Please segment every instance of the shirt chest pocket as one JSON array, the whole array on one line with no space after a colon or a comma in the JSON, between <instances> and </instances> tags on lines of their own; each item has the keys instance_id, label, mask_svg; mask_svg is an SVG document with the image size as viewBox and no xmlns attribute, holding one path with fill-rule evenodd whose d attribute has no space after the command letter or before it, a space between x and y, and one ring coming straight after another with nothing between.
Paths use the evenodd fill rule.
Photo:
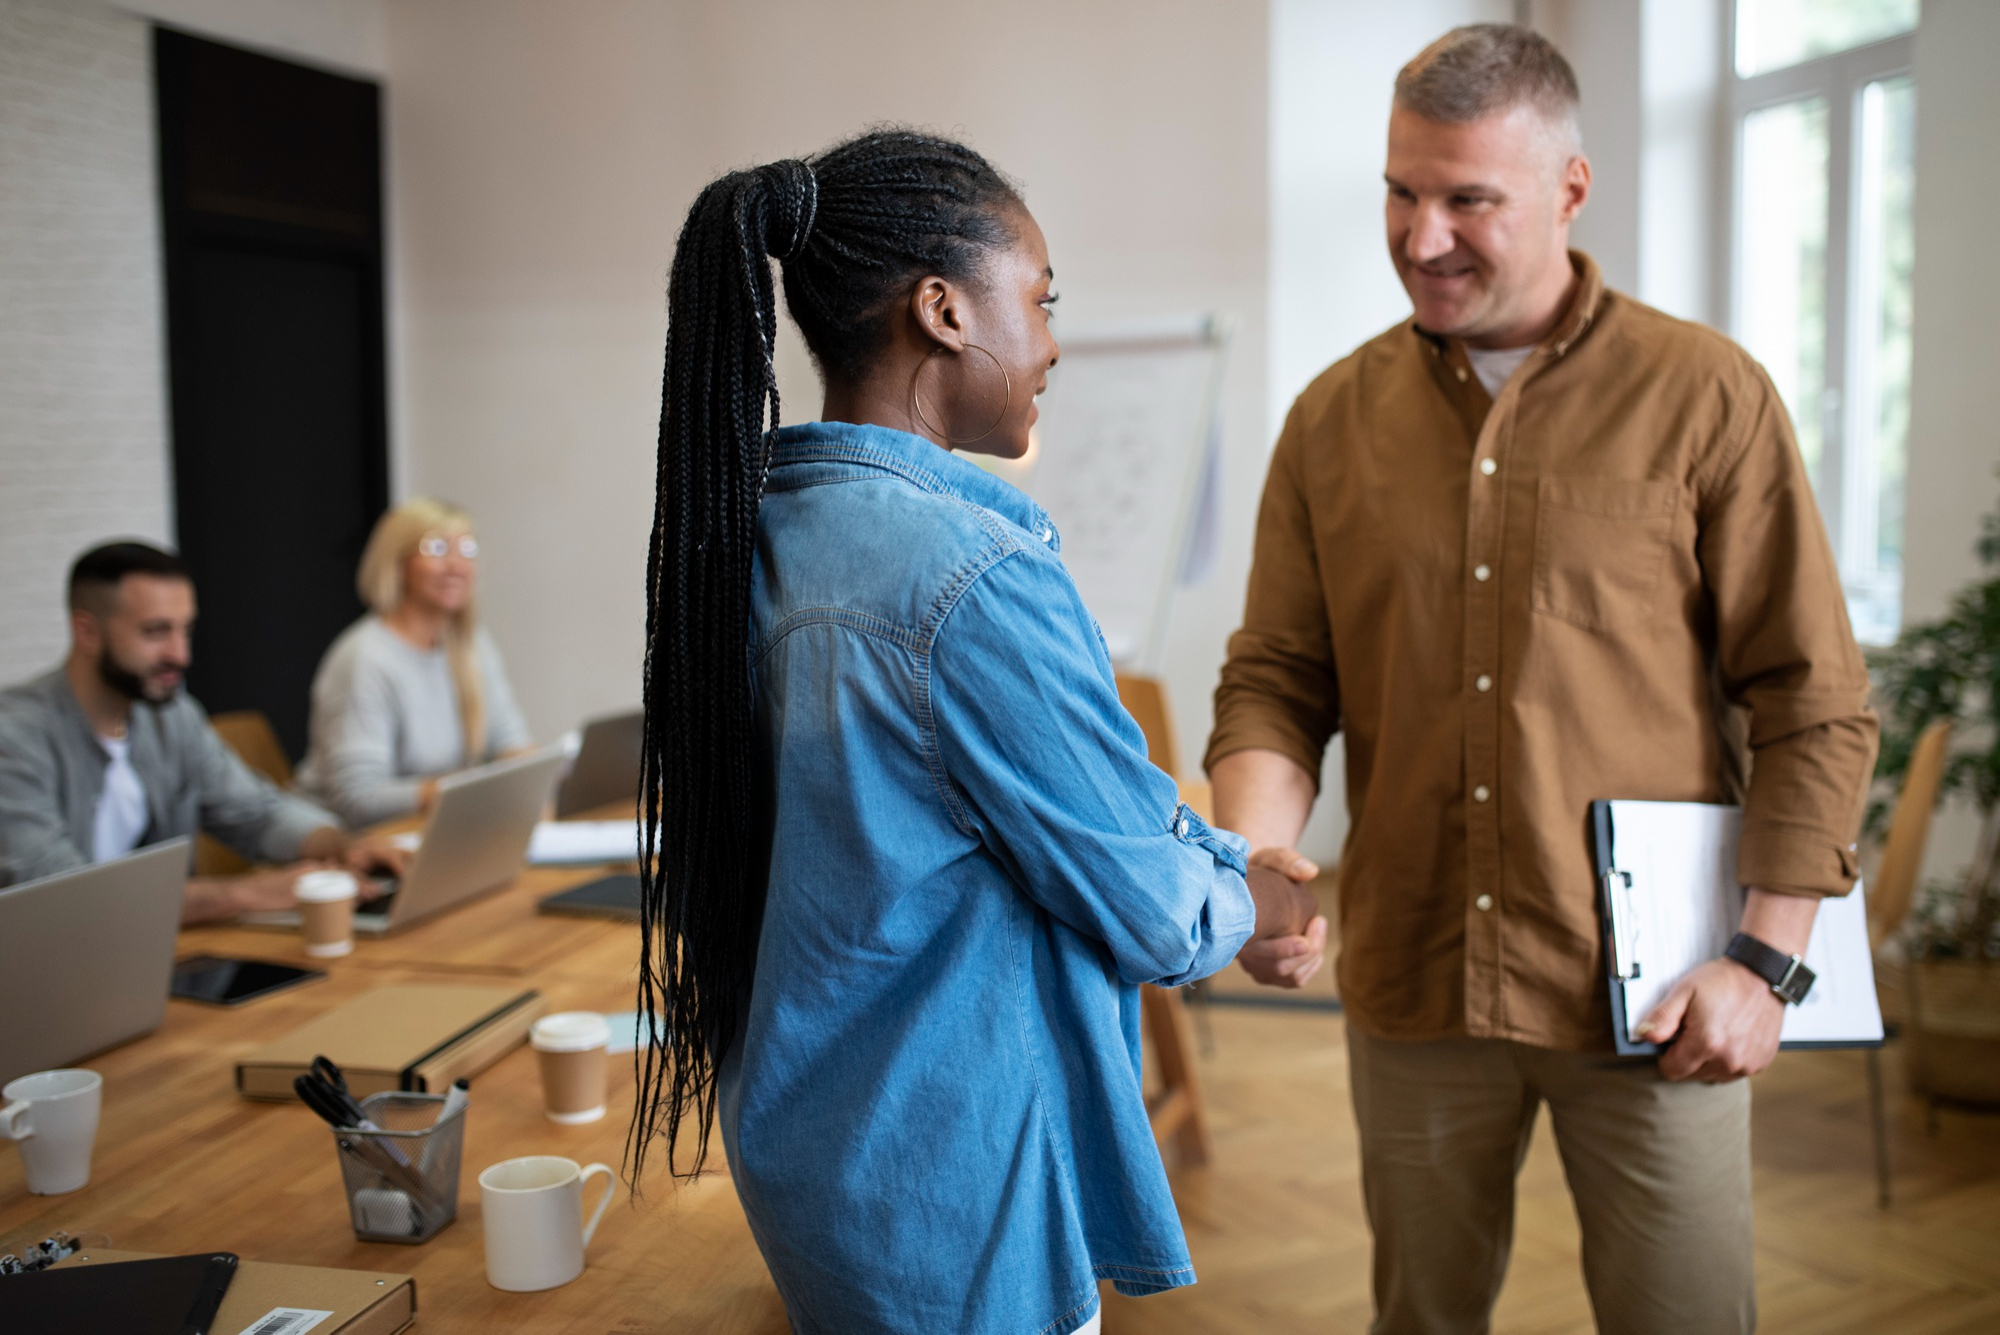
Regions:
<instances>
[{"instance_id":1,"label":"shirt chest pocket","mask_svg":"<svg viewBox=\"0 0 2000 1335\"><path fill-rule=\"evenodd\" d=\"M1652 610L1672 540L1681 489L1674 482L1559 475L1541 479L1537 507L1532 603L1535 611L1597 631L1626 630L1643 621Z\"/></svg>"}]
</instances>

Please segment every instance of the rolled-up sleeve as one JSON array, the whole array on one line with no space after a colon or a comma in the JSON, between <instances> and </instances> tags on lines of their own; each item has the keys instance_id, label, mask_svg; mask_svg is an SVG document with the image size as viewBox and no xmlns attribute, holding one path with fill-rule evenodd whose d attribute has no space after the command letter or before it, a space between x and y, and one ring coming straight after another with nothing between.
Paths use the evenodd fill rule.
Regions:
<instances>
[{"instance_id":1,"label":"rolled-up sleeve","mask_svg":"<svg viewBox=\"0 0 2000 1335\"><path fill-rule=\"evenodd\" d=\"M1174 781L1147 760L1143 735L1119 701L1111 664L1066 572L1053 560L1020 552L991 566L961 595L934 641L925 696L936 743L936 778L956 820L980 839L1033 901L1076 931L1105 943L1124 982L1173 986L1204 976L1225 965L1252 933L1255 914L1244 880L1246 848L1238 836L1211 829L1179 801Z\"/></svg>"},{"instance_id":2,"label":"rolled-up sleeve","mask_svg":"<svg viewBox=\"0 0 2000 1335\"><path fill-rule=\"evenodd\" d=\"M1232 637L1214 699L1215 722L1203 764L1209 768L1228 754L1249 749L1269 749L1288 756L1318 783L1324 750L1341 722L1339 684L1311 520L1299 468L1304 435L1300 408L1295 404L1274 452L1261 504L1243 625Z\"/></svg>"},{"instance_id":3,"label":"rolled-up sleeve","mask_svg":"<svg viewBox=\"0 0 2000 1335\"><path fill-rule=\"evenodd\" d=\"M1725 698L1748 711L1752 762L1737 862L1741 883L1783 893L1817 896L1847 894L1858 872L1855 844L1878 739L1865 664L1852 633L1838 572L1789 423L1775 390L1758 370L1746 365L1732 392L1732 423L1711 478L1701 483L1698 555L1715 610L1717 675Z\"/></svg>"}]
</instances>

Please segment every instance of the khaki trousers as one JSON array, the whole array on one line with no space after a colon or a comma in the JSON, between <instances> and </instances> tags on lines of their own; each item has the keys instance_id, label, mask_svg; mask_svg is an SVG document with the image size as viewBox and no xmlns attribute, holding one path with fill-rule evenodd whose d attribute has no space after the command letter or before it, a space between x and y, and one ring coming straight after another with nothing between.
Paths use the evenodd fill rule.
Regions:
<instances>
[{"instance_id":1,"label":"khaki trousers","mask_svg":"<svg viewBox=\"0 0 2000 1335\"><path fill-rule=\"evenodd\" d=\"M1558 1149L1581 1227L1584 1278L1599 1331L1618 1335L1735 1335L1755 1329L1748 1082L1713 1085L1665 1082L1652 1060L1554 1051L1489 1038L1409 1042L1368 1037L1347 1027L1352 1093L1360 1137L1365 1205L1374 1237L1375 1335L1476 1335L1487 1331L1511 1252L1516 1180L1541 1103L1549 1104Z\"/></svg>"}]
</instances>

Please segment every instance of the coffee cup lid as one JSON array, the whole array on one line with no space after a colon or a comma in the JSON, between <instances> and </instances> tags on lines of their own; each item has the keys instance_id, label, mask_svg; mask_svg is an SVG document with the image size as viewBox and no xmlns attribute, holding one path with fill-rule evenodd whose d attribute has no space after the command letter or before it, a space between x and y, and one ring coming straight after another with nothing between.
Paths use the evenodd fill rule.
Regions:
<instances>
[{"instance_id":1,"label":"coffee cup lid","mask_svg":"<svg viewBox=\"0 0 2000 1335\"><path fill-rule=\"evenodd\" d=\"M604 1016L596 1012L579 1011L547 1015L536 1021L530 1031L531 1043L537 1050L551 1052L585 1051L608 1045L611 1030Z\"/></svg>"},{"instance_id":2,"label":"coffee cup lid","mask_svg":"<svg viewBox=\"0 0 2000 1335\"><path fill-rule=\"evenodd\" d=\"M297 901L311 903L334 902L355 897L357 893L357 881L352 873L340 870L321 870L302 874L295 883L294 892Z\"/></svg>"}]
</instances>

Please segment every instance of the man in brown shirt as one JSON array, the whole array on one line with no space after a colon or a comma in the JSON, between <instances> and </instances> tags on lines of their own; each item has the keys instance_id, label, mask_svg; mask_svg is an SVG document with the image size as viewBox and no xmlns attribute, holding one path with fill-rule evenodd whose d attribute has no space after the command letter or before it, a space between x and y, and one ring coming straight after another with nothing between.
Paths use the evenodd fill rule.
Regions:
<instances>
[{"instance_id":1,"label":"man in brown shirt","mask_svg":"<svg viewBox=\"0 0 2000 1335\"><path fill-rule=\"evenodd\" d=\"M1294 404L1270 464L1243 627L1231 641L1208 758L1219 823L1247 835L1262 867L1312 874L1292 847L1311 807L1325 744L1342 730L1352 827L1341 862L1339 966L1375 1259L1376 1331L1484 1331L1508 1261L1514 1178L1540 1103L1547 1101L1583 1228L1584 1270L1602 1330L1748 1330L1753 1324L1746 1077L1773 1060L1786 1004L1750 966L1718 958L1686 978L1651 1017L1652 1036L1673 1044L1658 1061L1613 1057L1586 813L1593 798L1742 802L1738 877L1750 890L1740 929L1784 955L1803 954L1820 896L1847 893L1876 729L1833 561L1783 406L1759 366L1727 339L1605 289L1589 257L1567 250L1568 227L1589 194L1573 73L1554 48L1524 28L1481 24L1440 38L1398 76L1388 150L1387 239L1415 315L1324 372ZM1283 982L1317 966L1317 942L1297 937L1245 949L1253 974Z\"/></svg>"}]
</instances>

